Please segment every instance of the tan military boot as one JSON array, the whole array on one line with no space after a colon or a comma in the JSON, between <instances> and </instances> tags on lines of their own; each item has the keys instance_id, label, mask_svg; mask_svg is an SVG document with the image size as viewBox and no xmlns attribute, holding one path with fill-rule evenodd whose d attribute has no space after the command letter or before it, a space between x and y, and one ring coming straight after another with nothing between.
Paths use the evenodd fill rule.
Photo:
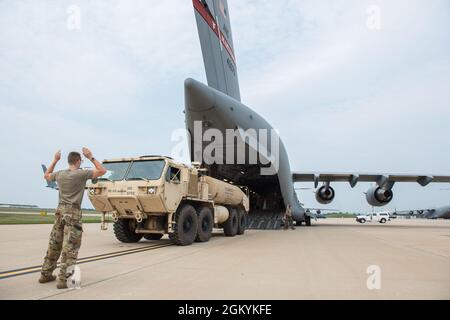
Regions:
<instances>
[{"instance_id":1,"label":"tan military boot","mask_svg":"<svg viewBox=\"0 0 450 320\"><path fill-rule=\"evenodd\" d=\"M58 288L56 289L65 289L69 288L67 286L67 281L65 280L58 279L56 287Z\"/></svg>"},{"instance_id":2,"label":"tan military boot","mask_svg":"<svg viewBox=\"0 0 450 320\"><path fill-rule=\"evenodd\" d=\"M52 275L47 275L41 274L41 277L39 279L39 283L43 284L45 283L52 282L56 280L56 276Z\"/></svg>"}]
</instances>

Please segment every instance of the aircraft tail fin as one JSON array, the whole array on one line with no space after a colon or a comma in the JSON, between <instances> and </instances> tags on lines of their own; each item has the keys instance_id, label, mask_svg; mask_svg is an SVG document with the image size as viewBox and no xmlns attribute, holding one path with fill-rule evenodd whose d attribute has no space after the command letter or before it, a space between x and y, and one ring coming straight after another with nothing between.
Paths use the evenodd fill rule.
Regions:
<instances>
[{"instance_id":1,"label":"aircraft tail fin","mask_svg":"<svg viewBox=\"0 0 450 320\"><path fill-rule=\"evenodd\" d=\"M47 181L47 185L46 187L51 189L58 190L58 187L56 182L51 181ZM47 167L43 164L41 166L44 173L44 175L47 170Z\"/></svg>"},{"instance_id":2,"label":"aircraft tail fin","mask_svg":"<svg viewBox=\"0 0 450 320\"><path fill-rule=\"evenodd\" d=\"M202 51L206 74L209 86L222 92L239 101L241 101L237 69L232 36L227 0L193 0L194 8Z\"/></svg>"}]
</instances>

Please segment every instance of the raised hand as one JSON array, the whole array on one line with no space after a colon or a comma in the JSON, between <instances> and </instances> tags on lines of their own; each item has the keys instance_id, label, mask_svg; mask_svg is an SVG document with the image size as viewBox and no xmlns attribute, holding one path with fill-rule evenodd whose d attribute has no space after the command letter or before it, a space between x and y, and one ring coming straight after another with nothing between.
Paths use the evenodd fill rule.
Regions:
<instances>
[{"instance_id":1,"label":"raised hand","mask_svg":"<svg viewBox=\"0 0 450 320\"><path fill-rule=\"evenodd\" d=\"M61 152L60 150L56 152L54 156L54 159L57 163L61 158Z\"/></svg>"},{"instance_id":2,"label":"raised hand","mask_svg":"<svg viewBox=\"0 0 450 320\"><path fill-rule=\"evenodd\" d=\"M92 153L89 149L85 147L84 149L83 147L83 154L87 159L91 160L93 158L93 154Z\"/></svg>"}]
</instances>

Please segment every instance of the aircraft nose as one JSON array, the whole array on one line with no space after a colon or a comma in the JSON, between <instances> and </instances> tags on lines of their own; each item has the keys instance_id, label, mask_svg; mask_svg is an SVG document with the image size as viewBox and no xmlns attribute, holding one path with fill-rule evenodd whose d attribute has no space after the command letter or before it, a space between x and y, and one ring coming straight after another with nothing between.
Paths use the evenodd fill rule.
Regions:
<instances>
[{"instance_id":1,"label":"aircraft nose","mask_svg":"<svg viewBox=\"0 0 450 320\"><path fill-rule=\"evenodd\" d=\"M193 79L189 78L185 80L185 105L186 111L195 112L204 112L213 109L215 106L215 95L213 91L207 86Z\"/></svg>"}]
</instances>

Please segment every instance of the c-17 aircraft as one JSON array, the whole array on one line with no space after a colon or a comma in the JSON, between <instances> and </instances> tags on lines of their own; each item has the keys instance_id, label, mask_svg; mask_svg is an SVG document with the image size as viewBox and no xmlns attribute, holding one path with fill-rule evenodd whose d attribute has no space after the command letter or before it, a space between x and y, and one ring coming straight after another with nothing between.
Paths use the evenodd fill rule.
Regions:
<instances>
[{"instance_id":1,"label":"c-17 aircraft","mask_svg":"<svg viewBox=\"0 0 450 320\"><path fill-rule=\"evenodd\" d=\"M278 229L281 224L281 215L290 203L293 208L293 216L297 224L305 223L311 225L311 214L304 209L297 198L294 188L295 182L313 182L316 190L316 199L321 204L329 204L335 199L335 192L331 185L332 182L347 182L353 188L360 182L373 182L377 185L370 188L365 195L369 205L379 207L389 204L393 198L393 188L396 183L415 182L424 187L433 182L450 182L450 176L420 175L405 175L346 173L309 173L292 171L286 149L281 140L271 139L277 136L270 124L256 112L241 102L238 72L234 48L228 5L226 0L193 0L193 3L208 85L189 78L185 82L185 104L186 126L189 133L191 161L202 163L212 177L247 187L251 190L251 211L249 217L249 228L264 229ZM246 161L240 163L234 151L239 139L245 146ZM212 141L221 147L215 149L214 159L204 156ZM227 136L227 129L236 131L232 141L221 141L218 136ZM269 132L266 139L259 139L248 132L252 130L256 132ZM258 162L250 162L247 156L252 152L257 152ZM261 174L263 169L276 168L272 174ZM203 135L208 130L213 130L206 140ZM200 138L195 135L200 130Z\"/></svg>"},{"instance_id":2,"label":"c-17 aircraft","mask_svg":"<svg viewBox=\"0 0 450 320\"><path fill-rule=\"evenodd\" d=\"M415 216L422 217L428 219L450 219L450 205L442 206L442 207L423 209L406 210L400 211L395 211L391 214L394 216Z\"/></svg>"}]
</instances>

